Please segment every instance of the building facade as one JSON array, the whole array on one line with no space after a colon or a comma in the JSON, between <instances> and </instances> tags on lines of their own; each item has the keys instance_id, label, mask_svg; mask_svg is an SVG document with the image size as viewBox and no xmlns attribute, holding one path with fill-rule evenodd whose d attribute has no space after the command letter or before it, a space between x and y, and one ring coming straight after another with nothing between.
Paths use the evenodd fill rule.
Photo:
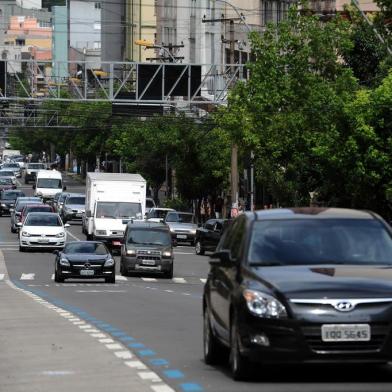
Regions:
<instances>
[{"instance_id":1,"label":"building facade","mask_svg":"<svg viewBox=\"0 0 392 392\"><path fill-rule=\"evenodd\" d=\"M68 58L68 35L67 12L67 6L53 6L52 9L52 27L53 31L52 48L52 58L53 62L52 71L52 75L53 79L59 83L68 76L68 68L67 64Z\"/></svg>"}]
</instances>

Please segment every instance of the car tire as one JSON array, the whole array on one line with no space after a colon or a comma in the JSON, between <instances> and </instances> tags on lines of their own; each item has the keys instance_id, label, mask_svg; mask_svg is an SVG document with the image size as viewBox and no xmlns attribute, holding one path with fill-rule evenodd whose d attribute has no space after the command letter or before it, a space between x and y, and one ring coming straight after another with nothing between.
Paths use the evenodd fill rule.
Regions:
<instances>
[{"instance_id":1,"label":"car tire","mask_svg":"<svg viewBox=\"0 0 392 392\"><path fill-rule=\"evenodd\" d=\"M204 255L205 253L205 251L200 241L201 240L197 240L195 244L195 251L196 255Z\"/></svg>"},{"instance_id":2,"label":"car tire","mask_svg":"<svg viewBox=\"0 0 392 392\"><path fill-rule=\"evenodd\" d=\"M239 347L239 334L238 332L236 318L232 317L230 329L230 344L229 363L232 376L235 381L243 381L247 380L250 376L252 367L250 361L241 354Z\"/></svg>"},{"instance_id":3,"label":"car tire","mask_svg":"<svg viewBox=\"0 0 392 392\"><path fill-rule=\"evenodd\" d=\"M92 241L93 239L93 235L87 233L86 236L87 241Z\"/></svg>"},{"instance_id":4,"label":"car tire","mask_svg":"<svg viewBox=\"0 0 392 392\"><path fill-rule=\"evenodd\" d=\"M127 273L125 269L121 263L120 266L120 274L123 276L127 276Z\"/></svg>"},{"instance_id":5,"label":"car tire","mask_svg":"<svg viewBox=\"0 0 392 392\"><path fill-rule=\"evenodd\" d=\"M211 365L215 365L223 362L225 355L224 348L218 340L214 334L213 329L212 331L211 325L208 307L206 305L203 314L203 345L204 359L206 364Z\"/></svg>"},{"instance_id":6,"label":"car tire","mask_svg":"<svg viewBox=\"0 0 392 392\"><path fill-rule=\"evenodd\" d=\"M173 277L173 265L172 263L170 270L165 273L165 278L168 279L172 279Z\"/></svg>"},{"instance_id":7,"label":"car tire","mask_svg":"<svg viewBox=\"0 0 392 392\"><path fill-rule=\"evenodd\" d=\"M26 250L26 248L22 246L19 246L19 252L25 252Z\"/></svg>"},{"instance_id":8,"label":"car tire","mask_svg":"<svg viewBox=\"0 0 392 392\"><path fill-rule=\"evenodd\" d=\"M64 283L65 280L64 277L63 277L56 271L55 270L55 274L54 281L57 283Z\"/></svg>"},{"instance_id":9,"label":"car tire","mask_svg":"<svg viewBox=\"0 0 392 392\"><path fill-rule=\"evenodd\" d=\"M116 279L114 275L113 276L106 278L105 279L105 283L109 283L114 284L116 283Z\"/></svg>"},{"instance_id":10,"label":"car tire","mask_svg":"<svg viewBox=\"0 0 392 392\"><path fill-rule=\"evenodd\" d=\"M11 225L11 233L16 233L17 231L18 230L14 229Z\"/></svg>"}]
</instances>

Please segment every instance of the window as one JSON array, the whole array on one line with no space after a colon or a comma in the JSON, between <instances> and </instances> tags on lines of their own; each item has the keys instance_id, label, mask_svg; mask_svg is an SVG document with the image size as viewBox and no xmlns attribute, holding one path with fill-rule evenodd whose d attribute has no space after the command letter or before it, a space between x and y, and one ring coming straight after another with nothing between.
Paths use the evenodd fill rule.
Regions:
<instances>
[{"instance_id":1,"label":"window","mask_svg":"<svg viewBox=\"0 0 392 392\"><path fill-rule=\"evenodd\" d=\"M101 3L99 2L95 2L95 9L101 9Z\"/></svg>"},{"instance_id":2,"label":"window","mask_svg":"<svg viewBox=\"0 0 392 392\"><path fill-rule=\"evenodd\" d=\"M94 30L101 30L101 23L99 22L94 22Z\"/></svg>"},{"instance_id":3,"label":"window","mask_svg":"<svg viewBox=\"0 0 392 392\"><path fill-rule=\"evenodd\" d=\"M95 41L94 44L94 49L100 49L101 47L101 42L99 41Z\"/></svg>"}]
</instances>

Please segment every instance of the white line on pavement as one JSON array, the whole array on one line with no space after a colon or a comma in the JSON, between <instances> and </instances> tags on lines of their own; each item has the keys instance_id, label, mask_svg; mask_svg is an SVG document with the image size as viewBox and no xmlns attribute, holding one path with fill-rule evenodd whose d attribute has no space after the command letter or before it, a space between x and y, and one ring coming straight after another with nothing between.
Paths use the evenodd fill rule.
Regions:
<instances>
[{"instance_id":1,"label":"white line on pavement","mask_svg":"<svg viewBox=\"0 0 392 392\"><path fill-rule=\"evenodd\" d=\"M114 353L118 358L125 359L131 359L133 357L130 351L121 351L117 352L114 352Z\"/></svg>"},{"instance_id":2,"label":"white line on pavement","mask_svg":"<svg viewBox=\"0 0 392 392\"><path fill-rule=\"evenodd\" d=\"M140 370L145 369L146 369L146 365L140 361L126 361L125 364L126 365L131 368L135 368Z\"/></svg>"},{"instance_id":3,"label":"white line on pavement","mask_svg":"<svg viewBox=\"0 0 392 392\"><path fill-rule=\"evenodd\" d=\"M117 275L115 276L116 280L122 281L126 281L129 280L125 277L121 275Z\"/></svg>"},{"instance_id":4,"label":"white line on pavement","mask_svg":"<svg viewBox=\"0 0 392 392\"><path fill-rule=\"evenodd\" d=\"M140 378L144 380L148 380L161 381L160 377L154 372L139 372L138 374Z\"/></svg>"},{"instance_id":5,"label":"white line on pavement","mask_svg":"<svg viewBox=\"0 0 392 392\"><path fill-rule=\"evenodd\" d=\"M71 236L71 237L77 241L82 241L80 239L73 234L68 230L66 230L67 234Z\"/></svg>"},{"instance_id":6,"label":"white line on pavement","mask_svg":"<svg viewBox=\"0 0 392 392\"><path fill-rule=\"evenodd\" d=\"M5 276L5 274L0 274L0 280L3 280Z\"/></svg>"},{"instance_id":7,"label":"white line on pavement","mask_svg":"<svg viewBox=\"0 0 392 392\"><path fill-rule=\"evenodd\" d=\"M123 348L122 345L118 344L119 343L115 343L113 344L106 344L106 347L111 350L119 350Z\"/></svg>"},{"instance_id":8,"label":"white line on pavement","mask_svg":"<svg viewBox=\"0 0 392 392\"><path fill-rule=\"evenodd\" d=\"M141 279L146 282L155 282L158 280L155 278L148 278L142 277Z\"/></svg>"},{"instance_id":9,"label":"white line on pavement","mask_svg":"<svg viewBox=\"0 0 392 392\"><path fill-rule=\"evenodd\" d=\"M106 344L110 343L114 343L114 340L109 338L105 338L103 339L99 339L99 342L102 343Z\"/></svg>"},{"instance_id":10,"label":"white line on pavement","mask_svg":"<svg viewBox=\"0 0 392 392\"><path fill-rule=\"evenodd\" d=\"M28 274L22 273L21 278L20 276L20 280L34 280L35 276L35 273L26 273Z\"/></svg>"},{"instance_id":11,"label":"white line on pavement","mask_svg":"<svg viewBox=\"0 0 392 392\"><path fill-rule=\"evenodd\" d=\"M178 277L172 279L174 283L187 283L187 282L184 278Z\"/></svg>"},{"instance_id":12,"label":"white line on pavement","mask_svg":"<svg viewBox=\"0 0 392 392\"><path fill-rule=\"evenodd\" d=\"M174 392L174 390L168 386L166 385L153 385L151 387L154 392Z\"/></svg>"},{"instance_id":13,"label":"white line on pavement","mask_svg":"<svg viewBox=\"0 0 392 392\"><path fill-rule=\"evenodd\" d=\"M203 278L200 279L200 280L202 283L206 283L207 279Z\"/></svg>"}]
</instances>

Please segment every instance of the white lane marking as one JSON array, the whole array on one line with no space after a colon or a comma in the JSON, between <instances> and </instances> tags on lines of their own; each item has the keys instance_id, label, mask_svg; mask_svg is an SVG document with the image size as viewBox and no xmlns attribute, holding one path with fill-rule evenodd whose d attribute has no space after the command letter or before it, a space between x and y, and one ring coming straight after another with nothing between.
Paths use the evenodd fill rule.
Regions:
<instances>
[{"instance_id":1,"label":"white lane marking","mask_svg":"<svg viewBox=\"0 0 392 392\"><path fill-rule=\"evenodd\" d=\"M116 280L122 281L126 281L129 280L125 277L121 275L117 275L115 276Z\"/></svg>"},{"instance_id":2,"label":"white lane marking","mask_svg":"<svg viewBox=\"0 0 392 392\"><path fill-rule=\"evenodd\" d=\"M82 329L87 329L92 328L92 326L88 324L84 324L86 325L80 325L79 328Z\"/></svg>"},{"instance_id":3,"label":"white lane marking","mask_svg":"<svg viewBox=\"0 0 392 392\"><path fill-rule=\"evenodd\" d=\"M176 252L175 250L174 254L177 255L192 255L196 254L194 252L190 253L182 252Z\"/></svg>"},{"instance_id":4,"label":"white lane marking","mask_svg":"<svg viewBox=\"0 0 392 392\"><path fill-rule=\"evenodd\" d=\"M172 290L163 290L166 292L171 293L175 292Z\"/></svg>"},{"instance_id":5,"label":"white lane marking","mask_svg":"<svg viewBox=\"0 0 392 392\"><path fill-rule=\"evenodd\" d=\"M174 283L186 283L188 282L184 279L186 278L177 277L172 279Z\"/></svg>"},{"instance_id":6,"label":"white lane marking","mask_svg":"<svg viewBox=\"0 0 392 392\"><path fill-rule=\"evenodd\" d=\"M157 381L161 381L161 378L154 372L139 372L138 374L141 379L146 380Z\"/></svg>"},{"instance_id":7,"label":"white lane marking","mask_svg":"<svg viewBox=\"0 0 392 392\"><path fill-rule=\"evenodd\" d=\"M81 325L86 323L83 321L76 321L72 323L75 325Z\"/></svg>"},{"instance_id":8,"label":"white lane marking","mask_svg":"<svg viewBox=\"0 0 392 392\"><path fill-rule=\"evenodd\" d=\"M152 385L151 388L154 392L175 392L174 390L167 385Z\"/></svg>"},{"instance_id":9,"label":"white lane marking","mask_svg":"<svg viewBox=\"0 0 392 392\"><path fill-rule=\"evenodd\" d=\"M155 278L148 278L142 277L141 279L146 282L155 282L158 280Z\"/></svg>"},{"instance_id":10,"label":"white lane marking","mask_svg":"<svg viewBox=\"0 0 392 392\"><path fill-rule=\"evenodd\" d=\"M67 235L69 235L74 239L77 241L81 241L80 239L73 234L68 230L66 230Z\"/></svg>"},{"instance_id":11,"label":"white lane marking","mask_svg":"<svg viewBox=\"0 0 392 392\"><path fill-rule=\"evenodd\" d=\"M75 318L71 318L68 320L72 322L79 321L80 321L80 318L79 318L73 317Z\"/></svg>"},{"instance_id":12,"label":"white lane marking","mask_svg":"<svg viewBox=\"0 0 392 392\"><path fill-rule=\"evenodd\" d=\"M20 280L34 280L35 278L35 273L26 273L28 274L22 273L21 278L20 276Z\"/></svg>"},{"instance_id":13,"label":"white lane marking","mask_svg":"<svg viewBox=\"0 0 392 392\"><path fill-rule=\"evenodd\" d=\"M103 339L99 339L99 342L106 344L110 343L114 343L114 340L109 338L105 338Z\"/></svg>"},{"instance_id":14,"label":"white lane marking","mask_svg":"<svg viewBox=\"0 0 392 392\"><path fill-rule=\"evenodd\" d=\"M0 280L3 280L5 276L5 274L0 274Z\"/></svg>"},{"instance_id":15,"label":"white lane marking","mask_svg":"<svg viewBox=\"0 0 392 392\"><path fill-rule=\"evenodd\" d=\"M117 352L114 352L114 353L118 358L125 359L131 359L133 356L130 351L121 351Z\"/></svg>"},{"instance_id":16,"label":"white lane marking","mask_svg":"<svg viewBox=\"0 0 392 392\"><path fill-rule=\"evenodd\" d=\"M200 280L202 283L206 283L207 279L203 278L200 279Z\"/></svg>"},{"instance_id":17,"label":"white lane marking","mask_svg":"<svg viewBox=\"0 0 392 392\"><path fill-rule=\"evenodd\" d=\"M106 335L102 333L91 333L91 336L95 338L106 338L107 335Z\"/></svg>"},{"instance_id":18,"label":"white lane marking","mask_svg":"<svg viewBox=\"0 0 392 392\"><path fill-rule=\"evenodd\" d=\"M113 343L115 344L106 344L106 347L111 350L119 350L123 348L123 346L117 343Z\"/></svg>"},{"instance_id":19,"label":"white lane marking","mask_svg":"<svg viewBox=\"0 0 392 392\"><path fill-rule=\"evenodd\" d=\"M90 328L92 329L85 329L84 331L88 333L99 333L99 330L94 328Z\"/></svg>"},{"instance_id":20,"label":"white lane marking","mask_svg":"<svg viewBox=\"0 0 392 392\"><path fill-rule=\"evenodd\" d=\"M190 296L192 294L188 293L182 293L182 295Z\"/></svg>"},{"instance_id":21,"label":"white lane marking","mask_svg":"<svg viewBox=\"0 0 392 392\"><path fill-rule=\"evenodd\" d=\"M54 280L54 274L51 275L51 280Z\"/></svg>"},{"instance_id":22,"label":"white lane marking","mask_svg":"<svg viewBox=\"0 0 392 392\"><path fill-rule=\"evenodd\" d=\"M145 369L147 368L145 364L140 361L128 361L124 362L126 366L127 366L131 368L135 368L141 370Z\"/></svg>"},{"instance_id":23,"label":"white lane marking","mask_svg":"<svg viewBox=\"0 0 392 392\"><path fill-rule=\"evenodd\" d=\"M42 373L43 375L52 376L58 376L71 375L76 373L74 371L64 370L53 370L55 371L49 370L51 371L43 371Z\"/></svg>"}]
</instances>

